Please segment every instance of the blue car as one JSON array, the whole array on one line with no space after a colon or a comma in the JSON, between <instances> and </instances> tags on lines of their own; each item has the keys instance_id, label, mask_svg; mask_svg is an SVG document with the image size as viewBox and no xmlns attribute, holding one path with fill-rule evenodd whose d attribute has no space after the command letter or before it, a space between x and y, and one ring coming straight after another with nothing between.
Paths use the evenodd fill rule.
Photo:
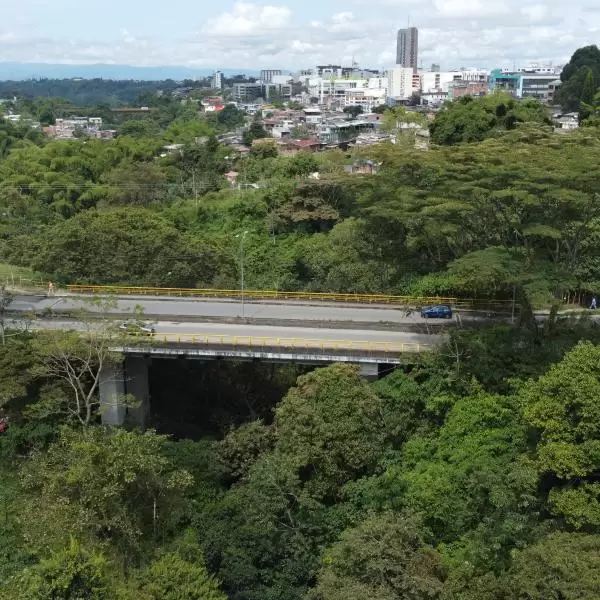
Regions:
<instances>
[{"instance_id":1,"label":"blue car","mask_svg":"<svg viewBox=\"0 0 600 600\"><path fill-rule=\"evenodd\" d=\"M437 305L433 306L429 306L421 308L421 318L441 318L452 319L452 310L449 306L445 305Z\"/></svg>"}]
</instances>

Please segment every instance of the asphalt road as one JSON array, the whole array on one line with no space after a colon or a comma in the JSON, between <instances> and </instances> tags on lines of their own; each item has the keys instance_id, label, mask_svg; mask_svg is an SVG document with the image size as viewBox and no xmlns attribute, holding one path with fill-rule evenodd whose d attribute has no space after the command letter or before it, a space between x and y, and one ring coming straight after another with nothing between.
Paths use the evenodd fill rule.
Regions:
<instances>
[{"instance_id":1,"label":"asphalt road","mask_svg":"<svg viewBox=\"0 0 600 600\"><path fill-rule=\"evenodd\" d=\"M408 351L414 348L415 343L429 346L440 342L440 336L394 331L313 328L307 327L292 327L212 323L181 323L160 320L154 323L156 333L154 337L155 341L179 342L217 345L262 346L275 346L305 348L325 348L392 351ZM87 326L77 321L37 319L32 326L38 329L82 329ZM131 336L131 340L136 340L137 336Z\"/></svg>"},{"instance_id":2,"label":"asphalt road","mask_svg":"<svg viewBox=\"0 0 600 600\"><path fill-rule=\"evenodd\" d=\"M334 305L310 305L294 303L245 303L243 317L250 319L291 320L320 322L337 321L372 323L382 322L412 324L425 322L415 310L408 314L405 310L394 307L387 308L383 307L374 308L370 307ZM242 318L242 309L241 302L210 300L139 298L119 298L113 311L130 315L137 305L146 314L161 319L169 317L175 321L177 317L196 318ZM97 305L73 297L57 298L47 298L40 296L16 296L10 306L10 310L40 312L51 307L55 313L74 311L83 308L90 311L101 311ZM444 319L428 319L429 322L445 323Z\"/></svg>"}]
</instances>

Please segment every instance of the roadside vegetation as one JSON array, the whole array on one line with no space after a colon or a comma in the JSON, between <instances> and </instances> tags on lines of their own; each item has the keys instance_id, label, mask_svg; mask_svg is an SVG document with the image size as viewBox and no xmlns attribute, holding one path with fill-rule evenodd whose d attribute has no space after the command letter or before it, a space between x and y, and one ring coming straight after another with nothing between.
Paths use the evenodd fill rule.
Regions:
<instances>
[{"instance_id":1,"label":"roadside vegetation","mask_svg":"<svg viewBox=\"0 0 600 600\"><path fill-rule=\"evenodd\" d=\"M185 139L187 128L207 134L204 143L187 143L182 151L160 158L161 150L174 130L174 124L153 136L121 135L114 141L30 141L24 132L7 123L0 126L9 140L5 156L0 161L0 257L6 262L47 274L58 283L83 283L235 288L239 279L239 249L234 236L246 230L246 278L247 288L511 298L516 288L520 301L549 302L570 294L595 292L600 278L597 182L600 140L594 127L559 136L545 123L527 122L493 131L482 141L418 150L410 143L386 144L345 153L338 151L282 157L251 150L249 157L238 157L211 137L211 126L184 107L184 114L174 121ZM381 164L376 175L347 175L342 168L361 157ZM462 106L456 105L437 116L448 127L460 128ZM234 169L243 189L231 188L223 174ZM500 95L484 102L496 102L496 111L507 101ZM319 180L308 177L318 171Z\"/></svg>"},{"instance_id":2,"label":"roadside vegetation","mask_svg":"<svg viewBox=\"0 0 600 600\"><path fill-rule=\"evenodd\" d=\"M146 118L124 122L116 141L47 141L34 131L0 123L0 259L24 277L40 271L57 282L236 288L240 266L238 234L246 230L245 278L250 288L517 298L521 308L516 324L451 331L441 348L369 385L350 364L307 372L250 363L195 370L174 360L158 367L163 405L181 407L179 432L194 408L219 417L197 424L196 435L174 435L157 420L149 430L103 427L97 390L99 368L117 360L108 331L96 323L88 337L59 329L41 332L11 326L4 318L10 297L2 287L0 367L0 597L7 600L465 600L597 600L600 586L600 329L594 320L558 317L558 304L574 299L582 302L600 290L600 138L596 124L596 52L577 52L565 73L565 103L581 111L583 128L565 135L554 132L540 104L518 103L504 96L458 102L440 112L431 126L430 150L416 149L410 136L366 149L282 157L254 145L244 158L218 142L216 134L234 129L247 119L234 108L204 119L193 106L166 96L146 98L155 110ZM348 175L342 167L358 158L372 159L379 167L377 175ZM543 303L554 307L543 324L534 320L531 306ZM246 186L232 187L223 176L234 168ZM183 143L182 152L164 153L169 143Z\"/></svg>"}]
</instances>

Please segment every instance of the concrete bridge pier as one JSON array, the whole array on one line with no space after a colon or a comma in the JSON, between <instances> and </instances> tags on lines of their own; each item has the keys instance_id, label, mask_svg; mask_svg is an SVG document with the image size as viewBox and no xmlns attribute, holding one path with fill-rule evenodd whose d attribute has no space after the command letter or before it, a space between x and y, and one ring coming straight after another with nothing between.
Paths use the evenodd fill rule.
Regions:
<instances>
[{"instance_id":1,"label":"concrete bridge pier","mask_svg":"<svg viewBox=\"0 0 600 600\"><path fill-rule=\"evenodd\" d=\"M359 370L360 376L368 381L377 381L379 377L379 363L360 363Z\"/></svg>"},{"instance_id":2,"label":"concrete bridge pier","mask_svg":"<svg viewBox=\"0 0 600 600\"><path fill-rule=\"evenodd\" d=\"M150 401L148 371L148 360L141 356L127 356L123 364L110 364L103 367L100 376L100 411L103 425L120 426L125 424L136 425L143 428L147 425L150 407ZM127 406L126 395L135 401L136 406Z\"/></svg>"},{"instance_id":3,"label":"concrete bridge pier","mask_svg":"<svg viewBox=\"0 0 600 600\"><path fill-rule=\"evenodd\" d=\"M124 402L125 390L125 382L123 366L120 364L105 364L100 373L99 388L101 420L103 425L118 426L123 425L126 413L126 407Z\"/></svg>"},{"instance_id":4,"label":"concrete bridge pier","mask_svg":"<svg viewBox=\"0 0 600 600\"><path fill-rule=\"evenodd\" d=\"M149 359L142 356L127 356L125 362L125 387L127 394L133 396L137 406L127 408L127 421L132 425L136 425L142 428L146 427L150 411L150 399L149 386L148 367Z\"/></svg>"}]
</instances>

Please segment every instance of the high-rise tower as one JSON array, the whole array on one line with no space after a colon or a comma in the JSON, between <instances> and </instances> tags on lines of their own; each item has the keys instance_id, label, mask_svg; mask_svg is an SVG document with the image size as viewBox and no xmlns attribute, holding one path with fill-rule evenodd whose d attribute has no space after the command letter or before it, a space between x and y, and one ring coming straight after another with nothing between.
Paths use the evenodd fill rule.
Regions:
<instances>
[{"instance_id":1,"label":"high-rise tower","mask_svg":"<svg viewBox=\"0 0 600 600\"><path fill-rule=\"evenodd\" d=\"M216 89L222 89L223 85L223 73L219 70L215 71L211 81L211 88Z\"/></svg>"},{"instance_id":2,"label":"high-rise tower","mask_svg":"<svg viewBox=\"0 0 600 600\"><path fill-rule=\"evenodd\" d=\"M417 70L418 62L418 29L415 27L411 27L399 30L397 40L397 55L396 64L407 68L411 68L415 71Z\"/></svg>"}]
</instances>

